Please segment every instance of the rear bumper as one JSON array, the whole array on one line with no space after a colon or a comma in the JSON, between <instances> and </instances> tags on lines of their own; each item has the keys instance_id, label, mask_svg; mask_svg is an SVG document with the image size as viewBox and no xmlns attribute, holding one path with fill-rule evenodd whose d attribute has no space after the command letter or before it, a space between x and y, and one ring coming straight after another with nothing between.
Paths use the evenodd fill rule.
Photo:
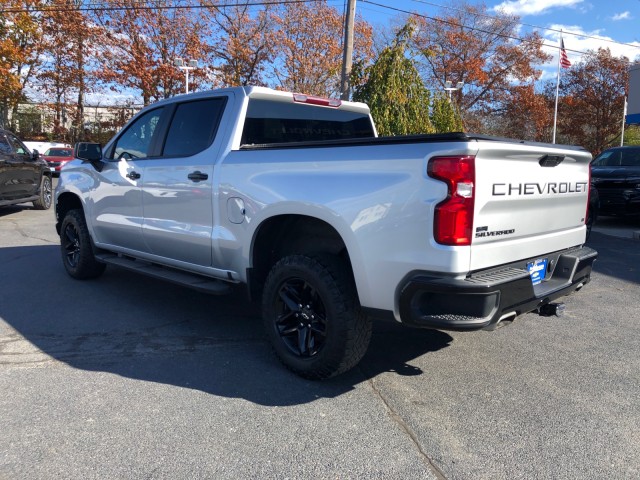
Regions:
<instances>
[{"instance_id":1,"label":"rear bumper","mask_svg":"<svg viewBox=\"0 0 640 480\"><path fill-rule=\"evenodd\" d=\"M476 329L492 327L506 317L523 314L534 310L542 305L549 303L578 289L589 282L593 263L597 257L597 251L587 247L577 247L571 249L546 255L549 260L549 270L544 281L534 286L525 265L530 261L536 259L528 259L498 268L473 273L463 279L439 277L429 272L416 272L407 279L400 290L399 306L401 321L410 326L441 329Z\"/></svg>"}]
</instances>

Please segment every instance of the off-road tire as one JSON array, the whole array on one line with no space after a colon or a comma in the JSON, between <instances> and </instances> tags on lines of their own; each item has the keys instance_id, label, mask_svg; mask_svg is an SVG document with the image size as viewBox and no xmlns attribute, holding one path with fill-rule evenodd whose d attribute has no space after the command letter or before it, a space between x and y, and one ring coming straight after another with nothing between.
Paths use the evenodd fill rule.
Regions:
<instances>
[{"instance_id":1,"label":"off-road tire","mask_svg":"<svg viewBox=\"0 0 640 480\"><path fill-rule=\"evenodd\" d=\"M87 279L99 277L104 271L107 265L96 260L93 251L92 244L84 216L83 212L78 209L74 209L67 212L62 222L60 230L61 250L62 260L67 273L72 277L78 279Z\"/></svg>"},{"instance_id":2,"label":"off-road tire","mask_svg":"<svg viewBox=\"0 0 640 480\"><path fill-rule=\"evenodd\" d=\"M33 205L35 209L40 210L46 210L50 208L52 204L52 179L47 175L43 175L41 182L39 194L39 198L33 201Z\"/></svg>"},{"instance_id":3,"label":"off-road tire","mask_svg":"<svg viewBox=\"0 0 640 480\"><path fill-rule=\"evenodd\" d=\"M359 362L368 348L372 328L371 321L362 311L359 305L353 280L337 257L292 255L281 259L272 268L265 282L262 301L263 319L267 336L278 358L290 370L303 377L316 380L329 378L349 370Z\"/></svg>"}]
</instances>

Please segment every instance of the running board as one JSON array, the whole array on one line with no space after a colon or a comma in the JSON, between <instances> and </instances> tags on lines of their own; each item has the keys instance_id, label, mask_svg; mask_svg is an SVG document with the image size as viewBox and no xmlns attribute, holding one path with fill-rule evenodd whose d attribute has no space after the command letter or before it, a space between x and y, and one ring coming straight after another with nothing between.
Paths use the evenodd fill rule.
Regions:
<instances>
[{"instance_id":1,"label":"running board","mask_svg":"<svg viewBox=\"0 0 640 480\"><path fill-rule=\"evenodd\" d=\"M165 280L180 285L206 293L216 295L223 295L231 292L231 288L229 284L223 281L162 266L131 257L112 254L98 254L94 256L98 261L126 269L159 279Z\"/></svg>"}]
</instances>

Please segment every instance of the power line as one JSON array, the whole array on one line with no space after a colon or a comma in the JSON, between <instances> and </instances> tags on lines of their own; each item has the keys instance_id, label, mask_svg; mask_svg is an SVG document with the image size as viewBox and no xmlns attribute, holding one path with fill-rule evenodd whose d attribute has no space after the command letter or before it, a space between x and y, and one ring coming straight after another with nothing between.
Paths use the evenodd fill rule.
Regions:
<instances>
[{"instance_id":1,"label":"power line","mask_svg":"<svg viewBox=\"0 0 640 480\"><path fill-rule=\"evenodd\" d=\"M395 11L396 12L427 19L453 26L454 27L461 27L476 32L485 33L499 37L517 41L521 43L530 43L530 41L521 37L494 32L480 28L466 25L436 17L406 10L396 7L391 7L391 6L369 0L361 0L362 2ZM587 52L569 48L565 48L565 51L570 52L577 53L584 56ZM542 40L542 46L555 49L559 49L559 45L551 45ZM484 15L494 19L498 19L501 17L494 17L490 15ZM628 45L619 42L610 41L619 45ZM516 25L525 25L518 22L512 22ZM640 46L629 45L633 47L640 48Z\"/></svg>"},{"instance_id":2,"label":"power line","mask_svg":"<svg viewBox=\"0 0 640 480\"><path fill-rule=\"evenodd\" d=\"M18 8L10 8L0 9L0 13L60 12L75 11L118 11L141 10L166 10L189 9L214 9L218 10L230 7L261 6L314 3L319 0L281 0L249 2L247 1L240 1L225 3L217 5L195 5L190 3L182 4L182 0L178 0L177 4L171 5L156 5L150 6L148 0L131 0L128 5L123 4L115 5L102 1L89 2L88 4L81 6L47 6L35 7L30 9Z\"/></svg>"},{"instance_id":3,"label":"power line","mask_svg":"<svg viewBox=\"0 0 640 480\"><path fill-rule=\"evenodd\" d=\"M500 33L476 27L472 27L462 24L427 15L409 11L368 0L361 0L362 2L398 12L423 18L446 24L452 26L465 28L469 30L492 35L502 38L505 38L518 41L522 43L531 43L531 41L517 36ZM564 50L583 55L588 52L566 48ZM548 48L558 49L559 45L549 45L542 40L541 46L550 47Z\"/></svg>"},{"instance_id":4,"label":"power line","mask_svg":"<svg viewBox=\"0 0 640 480\"><path fill-rule=\"evenodd\" d=\"M535 25L522 22L515 22L515 24L537 29L542 30L585 38L597 40L601 41L640 49L640 45L636 45L594 36L581 33L574 32ZM464 10L456 7L429 2L425 0L410 0L416 3L424 4L450 10L461 12L465 12ZM487 14L479 13L471 13L476 16L494 19L498 19L499 17Z\"/></svg>"},{"instance_id":5,"label":"power line","mask_svg":"<svg viewBox=\"0 0 640 480\"><path fill-rule=\"evenodd\" d=\"M261 6L314 3L319 0L286 0L258 1L252 2L246 1L226 2L216 5L195 5L186 0L177 0L176 4L157 5L149 6L148 0L130 0L129 4L114 5L103 0L90 0L87 4L80 6L43 6L30 9L16 8L0 9L0 13L60 12L73 11L118 11L141 10L209 9L219 10L228 7L253 6ZM517 36L502 34L445 20L440 18L406 10L369 0L361 0L362 2L400 13L412 15L450 25L518 41L522 43L530 43L526 39ZM580 37L594 39L601 41L634 48L640 48L640 46L574 32L560 30L519 22L513 24ZM441 8L462 11L461 9L422 0L411 0L417 3L425 4ZM479 13L472 13L473 15L493 19L499 19L500 17ZM588 53L580 50L564 48L568 51L583 55ZM549 45L543 41L542 46L555 49L560 48L556 45Z\"/></svg>"}]
</instances>

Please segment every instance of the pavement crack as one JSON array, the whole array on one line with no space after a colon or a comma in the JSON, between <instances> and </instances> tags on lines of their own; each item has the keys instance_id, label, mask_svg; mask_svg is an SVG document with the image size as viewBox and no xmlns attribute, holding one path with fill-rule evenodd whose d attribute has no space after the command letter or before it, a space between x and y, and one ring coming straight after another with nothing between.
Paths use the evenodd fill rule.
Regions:
<instances>
[{"instance_id":1,"label":"pavement crack","mask_svg":"<svg viewBox=\"0 0 640 480\"><path fill-rule=\"evenodd\" d=\"M438 468L430 457L423 449L417 436L410 427L404 420L392 407L376 385L372 377L368 381L373 391L383 404L392 420L404 431L411 440L427 465L434 475L439 480L447 480L447 479L443 472Z\"/></svg>"}]
</instances>

